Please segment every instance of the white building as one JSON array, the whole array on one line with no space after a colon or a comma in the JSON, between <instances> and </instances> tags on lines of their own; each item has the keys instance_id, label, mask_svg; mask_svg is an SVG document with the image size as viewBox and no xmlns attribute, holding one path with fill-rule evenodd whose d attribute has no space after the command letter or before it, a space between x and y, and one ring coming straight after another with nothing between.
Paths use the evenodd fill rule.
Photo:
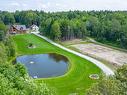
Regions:
<instances>
[{"instance_id":1,"label":"white building","mask_svg":"<svg viewBox=\"0 0 127 95\"><path fill-rule=\"evenodd\" d=\"M29 28L31 29L31 33L41 33L39 31L39 27L37 25L33 25Z\"/></svg>"}]
</instances>

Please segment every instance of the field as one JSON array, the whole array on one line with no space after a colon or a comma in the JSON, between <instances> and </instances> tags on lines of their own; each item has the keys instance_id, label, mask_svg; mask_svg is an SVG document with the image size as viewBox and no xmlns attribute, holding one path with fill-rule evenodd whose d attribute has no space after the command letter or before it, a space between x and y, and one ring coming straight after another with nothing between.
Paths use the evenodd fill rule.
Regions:
<instances>
[{"instance_id":1,"label":"field","mask_svg":"<svg viewBox=\"0 0 127 95\"><path fill-rule=\"evenodd\" d=\"M92 56L105 60L114 65L119 66L120 66L127 63L127 53L120 51L114 49L99 45L92 43L88 43L90 44L80 44L70 45L73 47L81 51L81 52L86 54L86 53Z\"/></svg>"},{"instance_id":2,"label":"field","mask_svg":"<svg viewBox=\"0 0 127 95\"><path fill-rule=\"evenodd\" d=\"M28 34L24 34L26 35L21 35L13 36L14 42L16 43L17 49L16 47L17 55L17 56L21 55L30 54L35 54L52 53L57 53L61 54L65 56L69 59L70 62L69 63L70 66L69 69L65 75L57 77L51 78L49 78L35 79L36 83L41 83L42 81L46 82L49 86L56 88L57 94L58 95L70 95L76 93L76 95L84 95L86 91L93 83L97 82L97 80L93 80L89 78L89 75L92 74L101 74L101 70L96 66L90 62L75 55L65 51L57 47L52 45L44 40L35 36L36 35ZM33 43L37 47L33 49L28 49L27 47L29 43Z\"/></svg>"}]
</instances>

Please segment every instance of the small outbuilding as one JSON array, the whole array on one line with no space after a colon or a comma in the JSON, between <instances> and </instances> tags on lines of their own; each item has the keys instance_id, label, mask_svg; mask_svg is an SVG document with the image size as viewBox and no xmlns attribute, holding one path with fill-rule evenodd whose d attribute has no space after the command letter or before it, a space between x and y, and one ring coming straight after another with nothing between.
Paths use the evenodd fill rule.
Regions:
<instances>
[{"instance_id":1,"label":"small outbuilding","mask_svg":"<svg viewBox=\"0 0 127 95\"><path fill-rule=\"evenodd\" d=\"M31 29L31 33L39 33L39 27L38 26L34 24L35 25L33 25L29 28Z\"/></svg>"}]
</instances>

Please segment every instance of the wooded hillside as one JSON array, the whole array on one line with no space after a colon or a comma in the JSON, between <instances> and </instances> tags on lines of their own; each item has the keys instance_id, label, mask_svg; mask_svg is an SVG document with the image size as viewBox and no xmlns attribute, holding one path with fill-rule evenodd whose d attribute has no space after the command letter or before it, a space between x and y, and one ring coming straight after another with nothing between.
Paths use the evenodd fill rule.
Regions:
<instances>
[{"instance_id":1,"label":"wooded hillside","mask_svg":"<svg viewBox=\"0 0 127 95\"><path fill-rule=\"evenodd\" d=\"M99 41L104 42L104 43L107 42L115 44L119 47L126 48L127 50L127 12L125 11L118 11L114 12L108 11L92 11L88 12L82 11L74 11L64 12L50 13L46 13L42 11L38 12L40 11L16 11L15 13L3 12L1 10L0 15L0 20L6 25L17 23L24 24L28 26L32 25L33 24L37 24L40 28L41 33L44 35L49 37L54 40L68 40L76 38L83 38L88 37L86 36L92 37Z\"/></svg>"}]
</instances>

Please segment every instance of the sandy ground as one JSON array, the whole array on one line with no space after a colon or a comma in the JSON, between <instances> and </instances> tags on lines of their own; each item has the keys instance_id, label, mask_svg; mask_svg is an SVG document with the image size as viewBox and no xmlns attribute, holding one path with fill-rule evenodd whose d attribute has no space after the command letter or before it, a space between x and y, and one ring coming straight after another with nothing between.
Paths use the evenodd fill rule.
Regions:
<instances>
[{"instance_id":1,"label":"sandy ground","mask_svg":"<svg viewBox=\"0 0 127 95\"><path fill-rule=\"evenodd\" d=\"M100 58L114 64L118 65L122 66L120 65L127 64L127 53L125 53L121 51L115 50L104 46L98 45L91 43L87 44L82 44L70 45L77 49L84 53L85 53L95 56L95 57Z\"/></svg>"},{"instance_id":2,"label":"sandy ground","mask_svg":"<svg viewBox=\"0 0 127 95\"><path fill-rule=\"evenodd\" d=\"M82 40L82 39L72 39L74 40L65 41L61 42L65 45L72 45L77 44L84 43L87 42Z\"/></svg>"}]
</instances>

